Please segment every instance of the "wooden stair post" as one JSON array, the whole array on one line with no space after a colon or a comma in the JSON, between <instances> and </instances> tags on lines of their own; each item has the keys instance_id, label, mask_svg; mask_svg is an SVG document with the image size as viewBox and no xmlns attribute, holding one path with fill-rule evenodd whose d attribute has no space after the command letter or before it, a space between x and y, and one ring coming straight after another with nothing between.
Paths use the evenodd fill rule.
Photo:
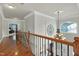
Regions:
<instances>
[{"instance_id":1,"label":"wooden stair post","mask_svg":"<svg viewBox=\"0 0 79 59\"><path fill-rule=\"evenodd\" d=\"M33 54L31 49L30 40L30 31L28 31L26 37L27 35L27 39L28 47L29 49L33 56Z\"/></svg>"},{"instance_id":2,"label":"wooden stair post","mask_svg":"<svg viewBox=\"0 0 79 59\"><path fill-rule=\"evenodd\" d=\"M27 36L27 41L29 45L30 43L29 44L30 35L30 31L28 31Z\"/></svg>"},{"instance_id":3,"label":"wooden stair post","mask_svg":"<svg viewBox=\"0 0 79 59\"><path fill-rule=\"evenodd\" d=\"M75 37L74 40L75 40L73 46L74 52L74 56L79 56L79 37Z\"/></svg>"}]
</instances>

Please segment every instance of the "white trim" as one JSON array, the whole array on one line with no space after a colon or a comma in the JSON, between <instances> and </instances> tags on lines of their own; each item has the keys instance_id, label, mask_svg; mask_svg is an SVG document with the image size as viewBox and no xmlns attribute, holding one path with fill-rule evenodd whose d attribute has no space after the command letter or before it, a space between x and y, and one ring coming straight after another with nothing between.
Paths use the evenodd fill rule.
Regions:
<instances>
[{"instance_id":1,"label":"white trim","mask_svg":"<svg viewBox=\"0 0 79 59\"><path fill-rule=\"evenodd\" d=\"M31 12L26 16L23 18L25 19L29 17L34 14L37 14L42 16L47 17L51 19L55 19L55 18L45 14L37 11L33 11Z\"/></svg>"},{"instance_id":2,"label":"white trim","mask_svg":"<svg viewBox=\"0 0 79 59\"><path fill-rule=\"evenodd\" d=\"M45 14L37 11L34 11L35 14L41 15L45 17L47 17L51 19L55 19L55 18Z\"/></svg>"},{"instance_id":3,"label":"white trim","mask_svg":"<svg viewBox=\"0 0 79 59\"><path fill-rule=\"evenodd\" d=\"M33 15L34 12L30 12L29 14L24 17L24 19L26 19L32 15Z\"/></svg>"}]
</instances>

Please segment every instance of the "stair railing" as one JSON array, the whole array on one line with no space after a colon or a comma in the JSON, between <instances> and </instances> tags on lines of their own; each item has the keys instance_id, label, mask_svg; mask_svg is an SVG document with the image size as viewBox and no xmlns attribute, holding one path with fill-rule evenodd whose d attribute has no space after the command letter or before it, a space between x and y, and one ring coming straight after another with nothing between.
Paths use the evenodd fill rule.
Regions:
<instances>
[{"instance_id":1,"label":"stair railing","mask_svg":"<svg viewBox=\"0 0 79 59\"><path fill-rule=\"evenodd\" d=\"M65 39L66 40L58 39L54 38L42 35L32 33L28 32L25 33L24 31L25 35L26 35L26 39L29 49L32 51L33 55L38 56L79 56L79 37L75 37L73 42L71 42Z\"/></svg>"},{"instance_id":2,"label":"stair railing","mask_svg":"<svg viewBox=\"0 0 79 59\"><path fill-rule=\"evenodd\" d=\"M78 56L79 54L79 37L75 37L74 40L76 41L72 42L71 42L65 39L66 40L58 39L54 38L42 35L32 33L28 32L26 32L26 33L28 37L28 41L30 45L32 52L35 56Z\"/></svg>"}]
</instances>

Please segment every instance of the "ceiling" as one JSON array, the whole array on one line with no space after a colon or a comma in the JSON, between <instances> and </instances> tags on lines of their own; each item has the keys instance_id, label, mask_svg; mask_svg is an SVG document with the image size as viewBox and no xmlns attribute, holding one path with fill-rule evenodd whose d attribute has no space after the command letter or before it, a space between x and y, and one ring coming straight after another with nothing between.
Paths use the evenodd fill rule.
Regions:
<instances>
[{"instance_id":1,"label":"ceiling","mask_svg":"<svg viewBox=\"0 0 79 59\"><path fill-rule=\"evenodd\" d=\"M5 4L0 4L2 7L4 15L6 18L16 18L23 19L27 14L28 16L28 12L29 13L32 11L36 11L46 14L50 16L54 17L58 16L55 14L55 11L60 10L58 11L63 11L63 13L61 13L61 18L64 19L74 17L78 17L79 15L79 4L73 3L3 3ZM7 6L8 5L10 5L16 7L12 9Z\"/></svg>"}]
</instances>

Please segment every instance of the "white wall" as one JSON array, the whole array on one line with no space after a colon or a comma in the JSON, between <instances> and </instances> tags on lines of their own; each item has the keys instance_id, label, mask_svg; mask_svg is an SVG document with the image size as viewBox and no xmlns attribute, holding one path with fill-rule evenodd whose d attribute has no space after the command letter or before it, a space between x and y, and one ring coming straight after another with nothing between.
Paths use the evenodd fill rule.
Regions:
<instances>
[{"instance_id":1,"label":"white wall","mask_svg":"<svg viewBox=\"0 0 79 59\"><path fill-rule=\"evenodd\" d=\"M0 43L2 39L2 21L4 18L2 7L0 5Z\"/></svg>"},{"instance_id":2,"label":"white wall","mask_svg":"<svg viewBox=\"0 0 79 59\"><path fill-rule=\"evenodd\" d=\"M25 18L25 27L24 25L25 29L25 32L28 32L29 31L33 33L34 31L34 20L35 22L34 18L34 14L33 13L29 15L31 16Z\"/></svg>"},{"instance_id":3,"label":"white wall","mask_svg":"<svg viewBox=\"0 0 79 59\"><path fill-rule=\"evenodd\" d=\"M2 18L0 14L0 41L2 38Z\"/></svg>"},{"instance_id":4,"label":"white wall","mask_svg":"<svg viewBox=\"0 0 79 59\"><path fill-rule=\"evenodd\" d=\"M44 35L45 35L49 36L47 35L47 31L46 28L47 30L47 25L50 24L52 24L54 27L54 33L53 34L56 32L56 22L54 18L46 15L45 14L34 11L32 13L28 14L25 18L25 29L26 33L28 30L33 33ZM40 52L37 51L37 54L36 51L35 53L36 49L39 49L38 44L35 44L37 39L37 42L40 42L40 40L32 36L30 37L31 41L30 39L31 43L32 52L36 55L39 55ZM52 35L52 36L53 36L54 35ZM45 44L44 43L44 45L45 45Z\"/></svg>"},{"instance_id":5,"label":"white wall","mask_svg":"<svg viewBox=\"0 0 79 59\"><path fill-rule=\"evenodd\" d=\"M35 33L35 25L34 27L35 22L34 13L33 12L29 14L25 17L25 23L23 24L25 24L24 28L25 30L24 31L26 32L31 31L29 32ZM34 49L35 43L35 39L32 35L30 38L30 43L33 54L35 49L35 47Z\"/></svg>"},{"instance_id":6,"label":"white wall","mask_svg":"<svg viewBox=\"0 0 79 59\"><path fill-rule=\"evenodd\" d=\"M0 40L2 37L2 17L0 12ZM0 11L1 13L1 9L0 7Z\"/></svg>"},{"instance_id":7,"label":"white wall","mask_svg":"<svg viewBox=\"0 0 79 59\"><path fill-rule=\"evenodd\" d=\"M36 34L41 34L41 35L49 36L47 33L47 27L49 24L52 24L53 25L54 31L53 31L53 35L49 37L53 37L55 35L55 32L56 32L56 21L55 18L49 16L42 13L40 13L35 11L35 32ZM43 39L44 40L43 42L43 47L45 47L46 44L46 49L48 49L48 40L46 40L46 41ZM36 49L39 49L40 50L39 48L40 45L39 44L36 44ZM43 55L46 55L44 54L45 53L44 51L46 50L41 48L41 51L43 51ZM36 38L35 41L37 41L40 42L40 39L39 38L38 39ZM38 52L38 55L40 55L40 52ZM45 42L47 43L45 44ZM50 42L52 42L50 41ZM42 41L41 41L42 42ZM42 44L41 44L42 45ZM38 45L39 45L39 46ZM55 50L55 49L54 49ZM47 53L46 53L47 54ZM37 55L37 54L36 54Z\"/></svg>"},{"instance_id":8,"label":"white wall","mask_svg":"<svg viewBox=\"0 0 79 59\"><path fill-rule=\"evenodd\" d=\"M47 33L47 26L50 24L52 24L54 29L53 34L51 37L53 37L53 36L56 32L56 21L54 17L51 17L42 13L36 12L35 13L35 33L43 35L49 36Z\"/></svg>"}]
</instances>

